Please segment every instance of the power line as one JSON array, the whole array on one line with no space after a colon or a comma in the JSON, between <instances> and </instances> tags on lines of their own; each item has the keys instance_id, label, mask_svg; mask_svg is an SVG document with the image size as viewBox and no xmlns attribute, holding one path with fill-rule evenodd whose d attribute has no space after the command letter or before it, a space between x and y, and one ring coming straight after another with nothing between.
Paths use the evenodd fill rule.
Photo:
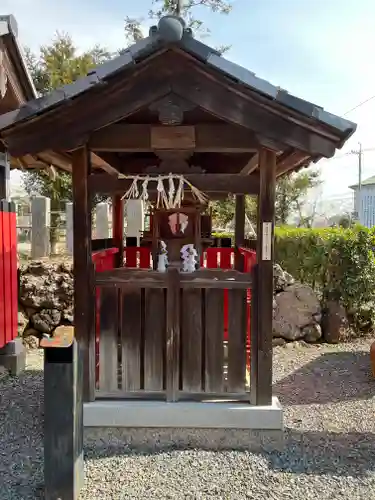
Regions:
<instances>
[{"instance_id":1,"label":"power line","mask_svg":"<svg viewBox=\"0 0 375 500\"><path fill-rule=\"evenodd\" d=\"M357 105L352 108L346 112L345 112L343 116L345 116L353 111L357 109L363 105L374 99L375 99L375 95L374 95L369 98L361 102Z\"/></svg>"}]
</instances>

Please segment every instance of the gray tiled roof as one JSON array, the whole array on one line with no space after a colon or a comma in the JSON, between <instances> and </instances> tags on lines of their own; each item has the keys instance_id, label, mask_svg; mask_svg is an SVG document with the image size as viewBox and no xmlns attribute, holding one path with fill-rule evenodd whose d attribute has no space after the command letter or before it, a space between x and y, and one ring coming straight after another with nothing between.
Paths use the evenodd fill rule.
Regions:
<instances>
[{"instance_id":1,"label":"gray tiled roof","mask_svg":"<svg viewBox=\"0 0 375 500\"><path fill-rule=\"evenodd\" d=\"M136 64L162 47L174 41L181 48L201 61L225 74L233 80L266 97L304 116L315 120L334 129L344 142L356 131L356 124L327 112L321 107L292 95L276 86L258 77L252 72L222 57L216 50L193 38L190 29L184 29L180 37L181 22L178 18L171 16L165 16L163 25L151 28L149 36L126 49L121 55L95 68L86 76L69 85L59 88L48 95L32 101L19 110L3 115L0 119L0 129L3 129L17 122L28 118L45 111L88 90L93 86L100 85L117 73L128 69Z\"/></svg>"},{"instance_id":2,"label":"gray tiled roof","mask_svg":"<svg viewBox=\"0 0 375 500\"><path fill-rule=\"evenodd\" d=\"M375 185L375 176L372 176L362 181L361 182L361 186L366 186ZM349 186L349 188L354 190L358 189L359 185L357 184Z\"/></svg>"}]
</instances>

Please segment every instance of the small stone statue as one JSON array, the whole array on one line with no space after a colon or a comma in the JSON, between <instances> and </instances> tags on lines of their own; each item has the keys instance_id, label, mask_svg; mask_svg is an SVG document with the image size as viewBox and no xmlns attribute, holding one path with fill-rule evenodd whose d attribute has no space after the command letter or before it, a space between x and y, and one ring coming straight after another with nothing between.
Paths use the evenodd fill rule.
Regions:
<instances>
[{"instance_id":1,"label":"small stone statue","mask_svg":"<svg viewBox=\"0 0 375 500\"><path fill-rule=\"evenodd\" d=\"M166 272L166 269L168 265L168 259L167 255L168 255L166 243L164 241L160 241L160 251L158 255L158 259L157 270L160 272Z\"/></svg>"},{"instance_id":2,"label":"small stone statue","mask_svg":"<svg viewBox=\"0 0 375 500\"><path fill-rule=\"evenodd\" d=\"M187 244L182 247L181 252L181 256L183 260L183 272L188 272L190 273L195 271L196 269L197 259L195 258L199 255L198 254L193 245L194 244Z\"/></svg>"}]
</instances>

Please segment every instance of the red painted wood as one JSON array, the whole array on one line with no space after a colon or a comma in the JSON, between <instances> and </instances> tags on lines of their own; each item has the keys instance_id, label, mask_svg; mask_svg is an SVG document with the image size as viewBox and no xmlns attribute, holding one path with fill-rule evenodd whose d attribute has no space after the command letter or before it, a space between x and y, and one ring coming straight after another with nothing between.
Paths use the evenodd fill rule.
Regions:
<instances>
[{"instance_id":1,"label":"red painted wood","mask_svg":"<svg viewBox=\"0 0 375 500\"><path fill-rule=\"evenodd\" d=\"M151 252L150 248L144 247L138 247L139 257L139 267L142 269L149 269L151 266Z\"/></svg>"},{"instance_id":2,"label":"red painted wood","mask_svg":"<svg viewBox=\"0 0 375 500\"><path fill-rule=\"evenodd\" d=\"M211 269L216 269L218 266L218 256L219 248L208 248L206 252L207 258L206 264L206 268Z\"/></svg>"},{"instance_id":3,"label":"red painted wood","mask_svg":"<svg viewBox=\"0 0 375 500\"><path fill-rule=\"evenodd\" d=\"M105 250L94 252L92 254L92 259L96 272L101 272L115 268L115 256L119 250L118 248L110 248ZM95 320L95 351L96 373L96 383L99 379L99 348L100 326L100 289L96 289L95 304L96 309Z\"/></svg>"},{"instance_id":4,"label":"red painted wood","mask_svg":"<svg viewBox=\"0 0 375 500\"><path fill-rule=\"evenodd\" d=\"M220 269L231 269L233 268L232 263L232 257L234 254L234 249L232 248L220 248L219 250L220 258L219 265Z\"/></svg>"},{"instance_id":5,"label":"red painted wood","mask_svg":"<svg viewBox=\"0 0 375 500\"><path fill-rule=\"evenodd\" d=\"M12 338L12 310L13 306L12 301L12 283L11 260L10 228L10 221L9 212L3 210L3 247L4 277L5 307L5 343L8 343ZM3 202L7 210L8 206L7 202Z\"/></svg>"},{"instance_id":6,"label":"red painted wood","mask_svg":"<svg viewBox=\"0 0 375 500\"><path fill-rule=\"evenodd\" d=\"M4 213L0 208L0 348L4 347L6 342L5 329L5 301L4 278L4 252L3 223L3 219Z\"/></svg>"},{"instance_id":7,"label":"red painted wood","mask_svg":"<svg viewBox=\"0 0 375 500\"><path fill-rule=\"evenodd\" d=\"M17 240L16 217L15 205L12 202L10 209L9 215L10 221L9 227L10 231L10 254L11 276L12 298L12 304L11 321L12 325L11 332L11 340L15 339L18 335L18 283L17 270L18 266L17 249Z\"/></svg>"},{"instance_id":8,"label":"red painted wood","mask_svg":"<svg viewBox=\"0 0 375 500\"><path fill-rule=\"evenodd\" d=\"M138 247L126 247L125 249L124 247L125 263L125 267L128 268L136 268L137 266L137 257Z\"/></svg>"}]
</instances>

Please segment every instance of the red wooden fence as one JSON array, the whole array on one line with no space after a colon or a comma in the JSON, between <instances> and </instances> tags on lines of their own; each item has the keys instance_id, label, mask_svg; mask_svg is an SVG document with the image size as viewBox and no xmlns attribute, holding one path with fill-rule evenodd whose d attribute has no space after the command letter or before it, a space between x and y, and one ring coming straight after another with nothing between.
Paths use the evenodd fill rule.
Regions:
<instances>
[{"instance_id":1,"label":"red wooden fence","mask_svg":"<svg viewBox=\"0 0 375 500\"><path fill-rule=\"evenodd\" d=\"M17 267L17 243L16 216L15 205L2 199L0 202L0 348L4 347L7 343L16 338L18 334L18 290Z\"/></svg>"}]
</instances>

